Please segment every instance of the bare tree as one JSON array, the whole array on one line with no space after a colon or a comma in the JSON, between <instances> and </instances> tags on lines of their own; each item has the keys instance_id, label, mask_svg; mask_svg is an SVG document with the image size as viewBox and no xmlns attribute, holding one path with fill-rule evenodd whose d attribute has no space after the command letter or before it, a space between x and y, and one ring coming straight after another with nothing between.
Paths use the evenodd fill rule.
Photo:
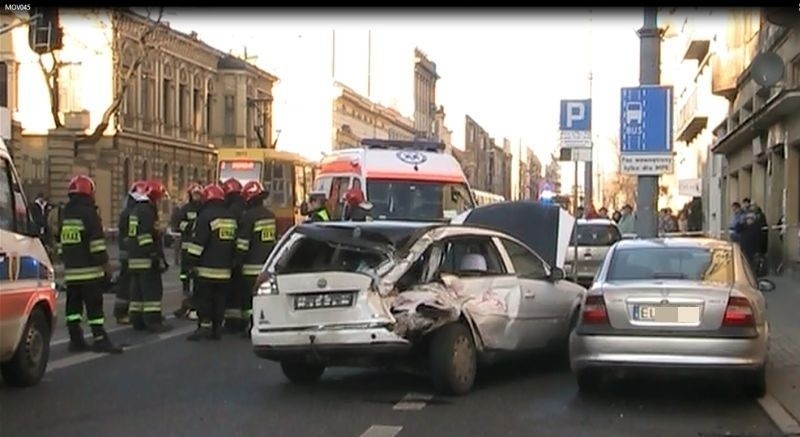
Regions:
<instances>
[{"instance_id":1,"label":"bare tree","mask_svg":"<svg viewBox=\"0 0 800 437\"><path fill-rule=\"evenodd\" d=\"M620 208L625 204L629 204L635 207L636 195L636 180L635 176L622 174L619 167L614 173L605 179L603 189L604 199L613 199L613 207ZM610 140L618 163L620 157L619 144L617 138L611 138Z\"/></svg>"},{"instance_id":2,"label":"bare tree","mask_svg":"<svg viewBox=\"0 0 800 437\"><path fill-rule=\"evenodd\" d=\"M112 117L117 114L128 89L132 84L141 65L147 60L149 55L157 50L163 45L167 31L162 22L164 8L160 7L155 18L148 12L147 17L149 24L135 32L134 42L135 50L133 61L127 66L121 62L122 57L120 51L122 47L120 24L127 19L124 15L132 13L123 9L112 9L108 11L111 21L110 25L115 37L109 42L111 48L113 69L115 76L115 90L110 103L103 113L100 121L94 128L90 134L78 138L77 144L96 144L102 137L109 125ZM49 93L52 118L56 127L62 127L64 122L61 120L59 96L60 85L58 80L61 69L64 65L55 51L39 56L39 62ZM49 62L44 61L44 55L49 56Z\"/></svg>"},{"instance_id":3,"label":"bare tree","mask_svg":"<svg viewBox=\"0 0 800 437\"><path fill-rule=\"evenodd\" d=\"M555 153L551 154L550 161L547 165L545 169L545 179L554 184L559 184L561 176L560 173L560 162Z\"/></svg>"}]
</instances>

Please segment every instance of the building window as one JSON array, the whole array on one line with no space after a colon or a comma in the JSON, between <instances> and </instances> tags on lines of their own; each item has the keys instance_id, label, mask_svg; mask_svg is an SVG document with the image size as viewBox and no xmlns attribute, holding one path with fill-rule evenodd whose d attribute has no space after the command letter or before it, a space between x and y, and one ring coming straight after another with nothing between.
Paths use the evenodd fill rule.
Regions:
<instances>
[{"instance_id":1,"label":"building window","mask_svg":"<svg viewBox=\"0 0 800 437\"><path fill-rule=\"evenodd\" d=\"M184 84L179 84L179 124L182 138L184 137L188 128L189 122L189 112L188 114L189 107L189 98L188 87Z\"/></svg>"},{"instance_id":2,"label":"building window","mask_svg":"<svg viewBox=\"0 0 800 437\"><path fill-rule=\"evenodd\" d=\"M78 112L83 110L80 97L82 92L81 79L81 65L78 63L66 63L59 68L59 83L63 85L68 84L68 86L58 86L59 100L59 111L62 113Z\"/></svg>"},{"instance_id":3,"label":"building window","mask_svg":"<svg viewBox=\"0 0 800 437\"><path fill-rule=\"evenodd\" d=\"M123 165L123 176L124 190L129 190L132 183L131 178L131 163L129 158L125 158Z\"/></svg>"},{"instance_id":4,"label":"building window","mask_svg":"<svg viewBox=\"0 0 800 437\"><path fill-rule=\"evenodd\" d=\"M8 64L5 62L0 62L0 107L9 107L9 93L8 93L10 81Z\"/></svg>"},{"instance_id":5,"label":"building window","mask_svg":"<svg viewBox=\"0 0 800 437\"><path fill-rule=\"evenodd\" d=\"M141 173L142 171L142 179L145 180L149 178L149 165L147 160L143 161L142 166Z\"/></svg>"},{"instance_id":6,"label":"building window","mask_svg":"<svg viewBox=\"0 0 800 437\"><path fill-rule=\"evenodd\" d=\"M231 95L226 95L224 98L224 136L235 136L235 96Z\"/></svg>"},{"instance_id":7,"label":"building window","mask_svg":"<svg viewBox=\"0 0 800 437\"><path fill-rule=\"evenodd\" d=\"M213 132L213 119L214 113L213 111L214 95L210 93L206 93L206 101L205 122L206 132L210 133Z\"/></svg>"},{"instance_id":8,"label":"building window","mask_svg":"<svg viewBox=\"0 0 800 437\"><path fill-rule=\"evenodd\" d=\"M203 124L203 110L202 106L203 104L201 90L196 88L193 91L193 114L194 126L198 134L204 133Z\"/></svg>"},{"instance_id":9,"label":"building window","mask_svg":"<svg viewBox=\"0 0 800 437\"><path fill-rule=\"evenodd\" d=\"M142 107L142 117L143 123L141 128L145 131L152 131L153 126L155 95L155 80L151 75L144 73L141 82L142 86L140 96Z\"/></svg>"},{"instance_id":10,"label":"building window","mask_svg":"<svg viewBox=\"0 0 800 437\"><path fill-rule=\"evenodd\" d=\"M182 190L187 188L187 186L185 178L185 170L183 166L180 166L178 172L178 189Z\"/></svg>"},{"instance_id":11,"label":"building window","mask_svg":"<svg viewBox=\"0 0 800 437\"><path fill-rule=\"evenodd\" d=\"M167 187L171 187L172 183L172 178L170 172L170 168L168 163L164 163L164 164L162 168L162 180L163 184Z\"/></svg>"},{"instance_id":12,"label":"building window","mask_svg":"<svg viewBox=\"0 0 800 437\"><path fill-rule=\"evenodd\" d=\"M171 136L173 133L175 108L175 97L174 86L171 79L163 79L163 94L162 117L164 125L164 133Z\"/></svg>"},{"instance_id":13,"label":"building window","mask_svg":"<svg viewBox=\"0 0 800 437\"><path fill-rule=\"evenodd\" d=\"M194 181L198 181L199 179L199 169L195 167L193 170L193 176L192 180Z\"/></svg>"},{"instance_id":14,"label":"building window","mask_svg":"<svg viewBox=\"0 0 800 437\"><path fill-rule=\"evenodd\" d=\"M246 144L249 146L254 146L258 140L255 137L254 105L248 104L246 108L246 124L245 128L246 130L245 134L246 138Z\"/></svg>"}]
</instances>

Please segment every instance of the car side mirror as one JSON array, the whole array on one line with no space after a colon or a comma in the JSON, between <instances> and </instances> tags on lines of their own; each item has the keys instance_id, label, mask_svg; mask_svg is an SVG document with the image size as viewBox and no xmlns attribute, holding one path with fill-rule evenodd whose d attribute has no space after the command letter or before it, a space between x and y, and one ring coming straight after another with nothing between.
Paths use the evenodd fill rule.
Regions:
<instances>
[{"instance_id":1,"label":"car side mirror","mask_svg":"<svg viewBox=\"0 0 800 437\"><path fill-rule=\"evenodd\" d=\"M769 292L773 291L776 287L775 283L772 281L768 279L759 279L758 282L758 289L762 292Z\"/></svg>"},{"instance_id":2,"label":"car side mirror","mask_svg":"<svg viewBox=\"0 0 800 437\"><path fill-rule=\"evenodd\" d=\"M556 282L562 280L566 277L564 270L558 267L553 267L550 274L550 280L554 282Z\"/></svg>"}]
</instances>

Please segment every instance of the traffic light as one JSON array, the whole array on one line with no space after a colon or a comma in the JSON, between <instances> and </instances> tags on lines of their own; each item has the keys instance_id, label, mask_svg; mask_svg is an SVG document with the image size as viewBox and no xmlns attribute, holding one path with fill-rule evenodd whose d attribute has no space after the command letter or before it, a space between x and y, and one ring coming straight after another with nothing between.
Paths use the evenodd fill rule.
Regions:
<instances>
[{"instance_id":1,"label":"traffic light","mask_svg":"<svg viewBox=\"0 0 800 437\"><path fill-rule=\"evenodd\" d=\"M40 55L54 51L62 48L62 33L59 21L58 8L33 8L30 12L32 20L29 26L29 44L32 50Z\"/></svg>"}]
</instances>

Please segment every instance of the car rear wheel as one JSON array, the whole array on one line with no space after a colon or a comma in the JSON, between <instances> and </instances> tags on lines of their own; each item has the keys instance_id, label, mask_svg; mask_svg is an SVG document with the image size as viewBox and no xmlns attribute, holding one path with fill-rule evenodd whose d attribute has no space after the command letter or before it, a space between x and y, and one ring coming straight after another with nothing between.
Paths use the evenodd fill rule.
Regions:
<instances>
[{"instance_id":1,"label":"car rear wheel","mask_svg":"<svg viewBox=\"0 0 800 437\"><path fill-rule=\"evenodd\" d=\"M602 388L603 382L603 377L602 372L596 369L586 369L577 372L576 377L579 391L584 394L590 394L599 392Z\"/></svg>"},{"instance_id":2,"label":"car rear wheel","mask_svg":"<svg viewBox=\"0 0 800 437\"><path fill-rule=\"evenodd\" d=\"M431 339L429 353L429 363L432 382L437 392L447 395L464 395L472 389L477 371L477 352L470 332L464 324L458 323L451 323L434 332Z\"/></svg>"},{"instance_id":3,"label":"car rear wheel","mask_svg":"<svg viewBox=\"0 0 800 437\"><path fill-rule=\"evenodd\" d=\"M0 371L6 383L11 386L24 387L36 385L44 375L49 357L50 330L45 313L37 308L31 313L16 351L11 360L0 365Z\"/></svg>"},{"instance_id":4,"label":"car rear wheel","mask_svg":"<svg viewBox=\"0 0 800 437\"><path fill-rule=\"evenodd\" d=\"M748 375L745 383L744 390L746 396L753 398L760 398L766 395L767 390L766 375L766 367L762 367Z\"/></svg>"},{"instance_id":5,"label":"car rear wheel","mask_svg":"<svg viewBox=\"0 0 800 437\"><path fill-rule=\"evenodd\" d=\"M280 363L282 371L289 381L296 384L311 384L317 382L321 377L325 370L325 366L321 365L303 362L288 362L284 361Z\"/></svg>"}]
</instances>

